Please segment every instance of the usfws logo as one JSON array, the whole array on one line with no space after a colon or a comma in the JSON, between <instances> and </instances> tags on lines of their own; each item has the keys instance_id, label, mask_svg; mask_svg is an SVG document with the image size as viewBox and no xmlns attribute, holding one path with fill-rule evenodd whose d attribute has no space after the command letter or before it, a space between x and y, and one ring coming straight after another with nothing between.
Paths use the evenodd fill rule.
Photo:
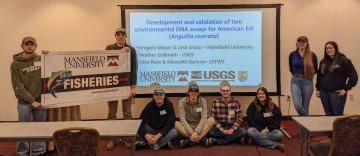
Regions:
<instances>
[{"instance_id":1,"label":"usfws logo","mask_svg":"<svg viewBox=\"0 0 360 156\"><path fill-rule=\"evenodd\" d=\"M241 82L245 82L248 78L248 72L246 71L238 71L238 80Z\"/></svg>"},{"instance_id":2,"label":"usfws logo","mask_svg":"<svg viewBox=\"0 0 360 156\"><path fill-rule=\"evenodd\" d=\"M56 88L60 87L65 81L71 78L72 74L72 72L68 70L60 70L62 71L55 72L54 71L48 81L47 86L50 92L53 97L57 98L56 93L55 95Z\"/></svg>"}]
</instances>

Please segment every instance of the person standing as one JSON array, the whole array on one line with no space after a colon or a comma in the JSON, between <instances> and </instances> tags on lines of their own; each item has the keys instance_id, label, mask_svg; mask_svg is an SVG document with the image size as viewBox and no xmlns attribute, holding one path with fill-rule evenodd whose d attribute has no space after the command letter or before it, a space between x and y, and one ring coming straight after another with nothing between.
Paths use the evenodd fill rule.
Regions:
<instances>
[{"instance_id":1,"label":"person standing","mask_svg":"<svg viewBox=\"0 0 360 156\"><path fill-rule=\"evenodd\" d=\"M215 122L214 118L211 117L207 118L207 103L205 99L201 97L200 98L199 87L193 80L189 85L187 96L183 98L179 101L179 116L180 122L178 121L175 122L175 128L181 137L187 138L180 141L180 148L183 148L195 145L195 143L200 143L198 142L204 141L206 135L210 130L213 126Z\"/></svg>"},{"instance_id":2,"label":"person standing","mask_svg":"<svg viewBox=\"0 0 360 156\"><path fill-rule=\"evenodd\" d=\"M175 114L172 102L167 98L163 89L159 86L154 90L152 102L151 100L142 111L140 117L142 120L137 135L138 141L134 144L137 150L142 148L149 147L154 150L158 150L162 147L166 146L171 149L173 148L171 141L178 136L177 132L174 128L175 122Z\"/></svg>"},{"instance_id":3,"label":"person standing","mask_svg":"<svg viewBox=\"0 0 360 156\"><path fill-rule=\"evenodd\" d=\"M230 83L227 81L222 81L220 85L220 92L222 97L214 100L211 111L211 115L215 120L215 126L210 131L208 135L209 137L205 143L207 146L218 145L224 145L236 141L240 142L245 139L243 138L246 134L246 130L240 127L240 125L243 120L242 111L241 106L238 100L230 96L231 90Z\"/></svg>"},{"instance_id":4,"label":"person standing","mask_svg":"<svg viewBox=\"0 0 360 156\"><path fill-rule=\"evenodd\" d=\"M284 153L285 148L284 144L280 143L284 135L282 133L280 129L281 123L282 114L280 109L273 103L266 88L265 87L261 87L257 89L257 94L254 101L250 104L247 110L247 119L250 127L247 132L251 139L261 146L272 149L277 149Z\"/></svg>"},{"instance_id":5,"label":"person standing","mask_svg":"<svg viewBox=\"0 0 360 156\"><path fill-rule=\"evenodd\" d=\"M11 80L13 89L16 97L18 101L17 103L18 117L18 122L46 122L47 115L47 111L41 103L41 57L35 53L37 47L37 43L34 37L28 36L23 38L21 45L23 51L17 54L13 55L13 61L11 64ZM17 142L17 153L22 156L33 155L35 156L43 154L46 152L46 147L45 142L31 142L31 147L29 142Z\"/></svg>"},{"instance_id":6,"label":"person standing","mask_svg":"<svg viewBox=\"0 0 360 156\"><path fill-rule=\"evenodd\" d=\"M343 115L345 105L347 96L347 91L351 89L356 86L358 79L357 72L350 59L349 59L342 53L339 50L337 43L333 41L329 41L325 43L324 58L320 62L320 67L318 71L316 87L316 96L321 98L325 113L328 116L334 116Z\"/></svg>"},{"instance_id":7,"label":"person standing","mask_svg":"<svg viewBox=\"0 0 360 156\"><path fill-rule=\"evenodd\" d=\"M314 76L316 73L318 66L317 67L318 62L315 53L310 51L310 45L307 37L303 36L299 36L296 43L296 50L290 53L289 58L289 65L290 71L292 75L291 82L291 89L292 99L296 110L300 116L305 116L309 115L309 108L310 100L314 90L313 81Z\"/></svg>"},{"instance_id":8,"label":"person standing","mask_svg":"<svg viewBox=\"0 0 360 156\"><path fill-rule=\"evenodd\" d=\"M136 94L137 71L137 57L135 48L126 43L126 39L127 37L126 33L126 29L122 28L118 28L117 30L116 28L115 35L116 43L112 44L106 46L105 50L122 50L122 49L128 52L130 52L131 58L131 98L122 100L122 106L123 116L125 120L132 119L132 115L131 106L133 102L134 104L134 98L133 98ZM108 114L107 119L110 120L116 120L116 116L118 107L118 101L109 101L108 104ZM109 150L113 149L115 142L114 140L110 140L106 145L106 149ZM131 144L127 141L124 142L128 146Z\"/></svg>"}]
</instances>

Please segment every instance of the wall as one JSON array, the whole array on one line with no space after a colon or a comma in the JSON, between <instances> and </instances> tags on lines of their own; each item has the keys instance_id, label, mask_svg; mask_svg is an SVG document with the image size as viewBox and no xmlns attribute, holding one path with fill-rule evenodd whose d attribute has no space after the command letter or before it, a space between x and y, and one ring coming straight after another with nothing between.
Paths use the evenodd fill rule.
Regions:
<instances>
[{"instance_id":1,"label":"wall","mask_svg":"<svg viewBox=\"0 0 360 156\"><path fill-rule=\"evenodd\" d=\"M188 0L155 0L151 1L145 0L108 0L104 1L94 0L53 0L49 1L35 0L28 1L16 0L7 1L5 0L0 0L0 60L0 73L1 77L0 86L1 86L0 95L2 112L0 115L0 121L16 121L17 117L16 102L11 85L10 76L10 64L12 60L12 55L21 51L20 45L21 39L25 36L30 35L36 37L38 44L38 51L44 49L52 51L67 51L100 50L104 49L107 44L114 42L113 32L120 24L120 13L118 5L151 5L158 4L171 5L242 4L256 4L279 3L285 4L281 10L281 82L282 94L290 95L290 76L287 59L289 52L295 49L296 38L300 35L304 35L308 36L312 50L317 54L318 58L323 58L324 49L324 43L329 40L334 40L338 42L341 51L347 55L353 62L356 68L360 71L360 63L358 42L360 39L360 20L360 1L356 0L347 0L343 1L333 0L319 0L315 1L293 0L289 1L273 0L229 0L225 1L213 0L199 0L196 2ZM94 104L84 105L81 108L83 119L102 119L106 118L107 110L106 102ZM346 104L345 113L348 114L360 113L359 96L360 88L356 87L348 93L354 94L354 101L348 100ZM320 115L324 114L320 100L314 94L311 101L310 110L310 115ZM292 103L286 102L283 96L281 102L282 110L284 115L297 115ZM141 110L149 99L136 99L136 103L133 107L134 117L138 117ZM240 101L245 110L254 97L237 97ZM213 97L207 97L208 104L211 104ZM172 101L177 105L178 98L172 98ZM122 118L121 108L119 108L119 118Z\"/></svg>"}]
</instances>

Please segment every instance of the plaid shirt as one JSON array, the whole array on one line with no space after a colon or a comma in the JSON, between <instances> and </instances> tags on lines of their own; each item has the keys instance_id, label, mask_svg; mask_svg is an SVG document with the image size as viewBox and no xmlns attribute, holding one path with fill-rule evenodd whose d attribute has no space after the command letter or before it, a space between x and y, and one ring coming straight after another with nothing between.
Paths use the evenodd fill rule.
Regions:
<instances>
[{"instance_id":1,"label":"plaid shirt","mask_svg":"<svg viewBox=\"0 0 360 156\"><path fill-rule=\"evenodd\" d=\"M222 131L224 130L223 125L232 125L232 129L236 130L240 125L243 120L242 113L241 105L237 99L231 97L231 98L228 104L227 104L220 98L214 100L213 103L211 111L211 116L215 118L216 124L214 125Z\"/></svg>"}]
</instances>

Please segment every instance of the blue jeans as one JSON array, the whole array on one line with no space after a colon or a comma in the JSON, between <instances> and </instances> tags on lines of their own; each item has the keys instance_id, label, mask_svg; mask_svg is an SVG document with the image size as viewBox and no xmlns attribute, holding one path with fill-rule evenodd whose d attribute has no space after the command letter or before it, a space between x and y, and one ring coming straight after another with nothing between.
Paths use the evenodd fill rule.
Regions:
<instances>
[{"instance_id":1,"label":"blue jeans","mask_svg":"<svg viewBox=\"0 0 360 156\"><path fill-rule=\"evenodd\" d=\"M320 95L321 101L323 105L325 113L328 116L334 116L343 115L345 105L347 96L347 94L346 94L343 96L339 96L339 92L329 92L321 90L320 91Z\"/></svg>"},{"instance_id":2,"label":"blue jeans","mask_svg":"<svg viewBox=\"0 0 360 156\"><path fill-rule=\"evenodd\" d=\"M268 148L274 149L279 142L280 142L283 137L283 133L278 129L275 129L268 133L266 136L262 135L260 131L253 127L250 127L247 131L247 132L251 139L252 139L258 144L261 146Z\"/></svg>"},{"instance_id":3,"label":"blue jeans","mask_svg":"<svg viewBox=\"0 0 360 156\"><path fill-rule=\"evenodd\" d=\"M27 103L18 103L17 110L18 108L18 121L21 122L46 122L47 116L47 110L45 109L34 109L31 104ZM44 142L31 142L31 151L34 156L42 154L46 152L46 143ZM30 146L30 142L18 142L17 145L17 151L18 155L23 156L25 156L29 155Z\"/></svg>"},{"instance_id":4,"label":"blue jeans","mask_svg":"<svg viewBox=\"0 0 360 156\"><path fill-rule=\"evenodd\" d=\"M291 89L292 99L296 110L300 116L307 116L309 113L309 106L310 100L314 90L313 81L309 79L304 78L292 77L291 82Z\"/></svg>"},{"instance_id":5,"label":"blue jeans","mask_svg":"<svg viewBox=\"0 0 360 156\"><path fill-rule=\"evenodd\" d=\"M166 135L161 137L155 144L148 144L148 146L152 149L157 150L166 145L172 140L176 138L178 135L177 131L175 129L171 129ZM157 134L158 132L158 130L154 129L149 126L146 126L146 130L148 134ZM138 133L137 134L137 139L143 141L147 142L147 140Z\"/></svg>"},{"instance_id":6,"label":"blue jeans","mask_svg":"<svg viewBox=\"0 0 360 156\"><path fill-rule=\"evenodd\" d=\"M243 138L246 134L246 130L243 128L238 127L234 132L234 133L230 135L224 134L221 130L216 127L213 127L208 134L210 138L211 137L212 137L218 140L218 144L221 145L229 144L230 143L237 140L240 142L241 138ZM223 125L223 128L227 130L231 128L233 126L231 125Z\"/></svg>"}]
</instances>

